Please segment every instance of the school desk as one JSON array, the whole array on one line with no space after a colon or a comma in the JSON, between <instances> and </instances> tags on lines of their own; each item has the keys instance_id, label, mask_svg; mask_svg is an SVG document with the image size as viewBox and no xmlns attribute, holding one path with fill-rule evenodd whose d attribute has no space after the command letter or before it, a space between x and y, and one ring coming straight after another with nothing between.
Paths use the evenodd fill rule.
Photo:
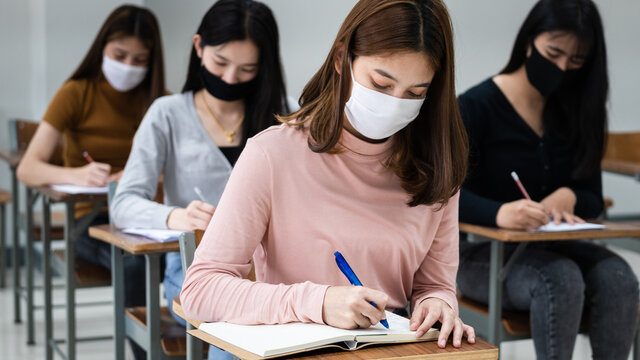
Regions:
<instances>
[{"instance_id":1,"label":"school desk","mask_svg":"<svg viewBox=\"0 0 640 360\"><path fill-rule=\"evenodd\" d=\"M160 306L160 259L165 253L179 251L179 245L177 240L164 243L134 235L126 234L107 224L89 227L89 235L111 245L111 277L113 281L115 338L115 359L124 360L124 340L126 335L147 351L147 359L162 359L175 355L181 342L184 351L184 341L176 341L185 337L185 329L176 322L167 311L163 312ZM123 258L127 255L144 255L146 267L146 308L124 309L124 275Z\"/></svg>"},{"instance_id":2,"label":"school desk","mask_svg":"<svg viewBox=\"0 0 640 360\"><path fill-rule=\"evenodd\" d=\"M287 357L306 360L327 359L341 360L380 359L428 359L443 360L447 359L482 360L493 360L498 359L499 348L476 337L476 344L470 344L463 339L461 348L454 348L449 342L444 349L439 348L436 341L432 341L392 345L373 346L354 351L348 351L332 349L324 349L311 351ZM218 347L233 354L241 359L254 360L261 359L258 356L233 346L197 329L202 322L185 317L179 298L175 298L172 305L174 312L196 328L188 331L189 336L193 336L207 343ZM186 360L200 360L195 356Z\"/></svg>"},{"instance_id":3,"label":"school desk","mask_svg":"<svg viewBox=\"0 0 640 360\"><path fill-rule=\"evenodd\" d=\"M75 289L80 288L102 286L107 286L111 283L109 270L81 260L76 261L75 252L75 240L90 224L106 205L107 199L107 194L69 194L56 191L48 186L35 187L36 192L42 197L42 240L43 246L42 265L44 281L45 339L46 359L52 360L54 350L62 357L69 360L76 360L76 342L83 341L91 341L111 339L110 335L77 338L76 334L75 307L76 309ZM52 315L52 273L54 269L64 276L66 317L66 336L64 340L54 339ZM64 235L65 247L64 252L57 252L52 257L51 244L51 206L55 203L63 203L65 207L65 218ZM84 217L82 222L75 224L75 203L90 203L94 205L88 216ZM82 305L100 305L106 304L110 302L98 301ZM62 350L61 343L66 343L66 353Z\"/></svg>"},{"instance_id":4,"label":"school desk","mask_svg":"<svg viewBox=\"0 0 640 360\"><path fill-rule=\"evenodd\" d=\"M490 270L488 316L483 315L460 304L460 313L464 321L475 327L477 333L487 336L488 341L499 346L501 341L511 338L509 333L502 325L502 299L503 283L515 261L531 242L542 241L574 240L587 239L603 239L606 244L606 239L623 238L640 238L640 226L633 223L602 222L607 228L599 230L568 231L558 232L532 232L521 230L512 230L481 226L464 223L460 223L460 231L468 234L471 241L490 241L491 248L490 253ZM504 243L519 243L516 249L509 259L503 257Z\"/></svg>"},{"instance_id":5,"label":"school desk","mask_svg":"<svg viewBox=\"0 0 640 360\"><path fill-rule=\"evenodd\" d=\"M601 166L603 171L614 173L627 176L632 177L637 181L640 182L640 163L631 161L620 160L612 159L603 159Z\"/></svg>"}]
</instances>

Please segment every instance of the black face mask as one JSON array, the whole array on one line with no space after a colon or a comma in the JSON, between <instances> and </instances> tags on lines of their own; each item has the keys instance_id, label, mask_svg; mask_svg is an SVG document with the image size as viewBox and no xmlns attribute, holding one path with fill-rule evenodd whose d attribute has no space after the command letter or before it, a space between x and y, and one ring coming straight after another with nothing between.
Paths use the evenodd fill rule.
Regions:
<instances>
[{"instance_id":1,"label":"black face mask","mask_svg":"<svg viewBox=\"0 0 640 360\"><path fill-rule=\"evenodd\" d=\"M558 89L559 87L575 80L578 70L570 70L564 71L558 67L551 61L541 55L534 44L531 44L532 51L530 57L525 60L525 69L529 82L544 96L548 96Z\"/></svg>"},{"instance_id":2,"label":"black face mask","mask_svg":"<svg viewBox=\"0 0 640 360\"><path fill-rule=\"evenodd\" d=\"M200 72L200 75L205 88L209 94L218 99L225 101L233 101L243 99L254 93L257 85L257 76L253 79L246 82L234 84L228 84L219 77L211 73L202 65Z\"/></svg>"}]
</instances>

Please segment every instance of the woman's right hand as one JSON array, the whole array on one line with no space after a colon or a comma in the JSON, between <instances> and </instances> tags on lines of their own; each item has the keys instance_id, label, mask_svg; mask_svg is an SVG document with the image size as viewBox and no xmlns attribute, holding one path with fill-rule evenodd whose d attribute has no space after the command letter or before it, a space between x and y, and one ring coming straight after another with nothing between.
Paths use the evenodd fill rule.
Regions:
<instances>
[{"instance_id":1,"label":"woman's right hand","mask_svg":"<svg viewBox=\"0 0 640 360\"><path fill-rule=\"evenodd\" d=\"M388 300L388 296L383 292L360 286L332 286L327 289L325 294L322 311L324 322L328 325L344 329L367 328L386 318L385 310ZM370 302L374 302L378 307L371 306Z\"/></svg>"},{"instance_id":2,"label":"woman's right hand","mask_svg":"<svg viewBox=\"0 0 640 360\"><path fill-rule=\"evenodd\" d=\"M537 202L525 199L515 201L506 203L500 207L496 216L496 222L499 227L503 228L532 230L548 223L549 219L548 215L543 205Z\"/></svg>"},{"instance_id":3,"label":"woman's right hand","mask_svg":"<svg viewBox=\"0 0 640 360\"><path fill-rule=\"evenodd\" d=\"M108 185L111 166L105 163L92 162L84 166L76 168L76 173L74 177L74 185L93 187L99 187Z\"/></svg>"},{"instance_id":4,"label":"woman's right hand","mask_svg":"<svg viewBox=\"0 0 640 360\"><path fill-rule=\"evenodd\" d=\"M191 231L199 229L206 229L214 213L215 209L213 205L200 201L194 200L185 208L175 208L169 215L167 221L167 228L175 230Z\"/></svg>"}]
</instances>

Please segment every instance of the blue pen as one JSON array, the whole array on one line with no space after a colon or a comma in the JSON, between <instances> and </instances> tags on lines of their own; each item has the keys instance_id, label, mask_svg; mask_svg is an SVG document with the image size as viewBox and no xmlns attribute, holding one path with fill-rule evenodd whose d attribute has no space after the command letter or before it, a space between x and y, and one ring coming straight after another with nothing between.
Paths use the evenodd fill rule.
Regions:
<instances>
[{"instance_id":1,"label":"blue pen","mask_svg":"<svg viewBox=\"0 0 640 360\"><path fill-rule=\"evenodd\" d=\"M340 252L336 251L334 254L337 265L342 272L347 278L352 285L357 286L363 286L362 284L345 259ZM379 322L389 330L388 320L384 319ZM371 305L377 308L377 306L374 302L370 302Z\"/></svg>"}]
</instances>

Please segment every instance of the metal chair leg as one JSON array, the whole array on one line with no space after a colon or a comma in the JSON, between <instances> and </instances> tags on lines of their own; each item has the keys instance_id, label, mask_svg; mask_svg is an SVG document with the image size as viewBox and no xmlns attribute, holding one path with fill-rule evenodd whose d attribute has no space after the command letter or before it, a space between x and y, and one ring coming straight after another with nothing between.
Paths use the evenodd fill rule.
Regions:
<instances>
[{"instance_id":1,"label":"metal chair leg","mask_svg":"<svg viewBox=\"0 0 640 360\"><path fill-rule=\"evenodd\" d=\"M12 203L13 231L13 243L12 247L13 255L12 267L13 271L13 281L14 303L14 323L21 323L21 312L20 305L21 307L20 288L20 261L19 220L19 202L18 183L16 175L16 168L11 169L12 176L11 181Z\"/></svg>"},{"instance_id":2,"label":"metal chair leg","mask_svg":"<svg viewBox=\"0 0 640 360\"><path fill-rule=\"evenodd\" d=\"M51 258L51 246L50 223L50 203L48 197L43 197L42 224L42 238L43 246L42 261L44 301L45 342L45 360L53 360L53 347L55 344L53 335L52 314L52 281Z\"/></svg>"},{"instance_id":3,"label":"metal chair leg","mask_svg":"<svg viewBox=\"0 0 640 360\"><path fill-rule=\"evenodd\" d=\"M75 269L75 228L74 224L75 214L75 203L65 203L66 210L65 243L65 277L66 311L67 333L66 331L67 360L76 360L76 329L75 306L75 292L76 288Z\"/></svg>"},{"instance_id":4,"label":"metal chair leg","mask_svg":"<svg viewBox=\"0 0 640 360\"><path fill-rule=\"evenodd\" d=\"M0 205L0 288L5 288L6 284L5 278L6 276L6 217L5 219L6 213L6 205Z\"/></svg>"},{"instance_id":5,"label":"metal chair leg","mask_svg":"<svg viewBox=\"0 0 640 360\"><path fill-rule=\"evenodd\" d=\"M25 191L26 197L26 224L25 231L26 235L25 258L26 282L26 293L27 341L27 345L35 345L34 315L34 272L33 255L34 251L33 247L34 239L33 212L34 192L29 188L27 186Z\"/></svg>"}]
</instances>

